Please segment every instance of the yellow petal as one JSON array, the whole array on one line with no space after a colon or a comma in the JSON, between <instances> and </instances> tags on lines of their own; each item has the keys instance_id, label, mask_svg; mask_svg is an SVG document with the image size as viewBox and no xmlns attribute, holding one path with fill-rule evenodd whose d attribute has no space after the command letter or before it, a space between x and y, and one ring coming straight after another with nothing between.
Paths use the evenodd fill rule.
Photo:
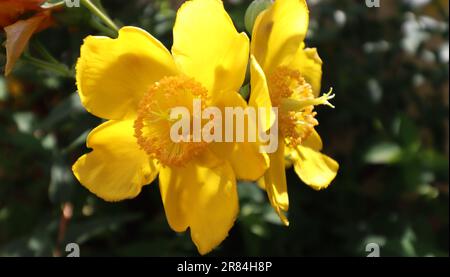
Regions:
<instances>
[{"instance_id":1,"label":"yellow petal","mask_svg":"<svg viewBox=\"0 0 450 277\"><path fill-rule=\"evenodd\" d=\"M298 153L296 148L286 145L285 146L284 154L285 158L285 167L286 169L290 168L293 164L294 161L298 159Z\"/></svg>"},{"instance_id":2,"label":"yellow petal","mask_svg":"<svg viewBox=\"0 0 450 277\"><path fill-rule=\"evenodd\" d=\"M321 151L323 146L321 138L315 129L313 129L312 132L302 144L302 146L308 147L316 151ZM292 147L286 144L285 149L285 166L286 168L290 168L294 163L296 161L300 158L298 152L297 147Z\"/></svg>"},{"instance_id":3,"label":"yellow petal","mask_svg":"<svg viewBox=\"0 0 450 277\"><path fill-rule=\"evenodd\" d=\"M176 66L168 50L157 40L145 31L134 27L124 27L119 32L119 37L115 39L104 37L96 37L90 36L85 39L77 65L76 70L77 87L82 103L89 112L99 117L117 120L135 117L137 107L142 96L147 90L149 86L163 77L176 74Z\"/></svg>"},{"instance_id":4,"label":"yellow petal","mask_svg":"<svg viewBox=\"0 0 450 277\"><path fill-rule=\"evenodd\" d=\"M82 185L99 197L107 201L118 201L133 198L139 194L143 186L152 182L155 178L158 172L158 166L156 162L149 159L145 152L140 149L134 136L133 121L130 120L126 121L109 121L100 125L91 132L87 139L87 147L92 148L93 151L80 157L72 167L73 173Z\"/></svg>"},{"instance_id":5,"label":"yellow petal","mask_svg":"<svg viewBox=\"0 0 450 277\"><path fill-rule=\"evenodd\" d=\"M251 57L250 73L251 75L251 92L249 101L249 105L256 108L263 108L265 113L263 124L264 131L269 130L275 120L275 115L272 110L272 105L266 77L263 71L253 55Z\"/></svg>"},{"instance_id":6,"label":"yellow petal","mask_svg":"<svg viewBox=\"0 0 450 277\"><path fill-rule=\"evenodd\" d=\"M295 171L304 183L316 190L319 190L327 188L336 175L339 167L339 165L336 161L329 157L308 147L300 146L298 148L299 159L294 163L294 167Z\"/></svg>"},{"instance_id":7,"label":"yellow petal","mask_svg":"<svg viewBox=\"0 0 450 277\"><path fill-rule=\"evenodd\" d=\"M289 65L305 37L308 28L309 14L308 8L305 0L277 0L270 8L260 14L257 18L253 29L252 38L251 52L256 58L265 72L270 72L278 66L285 66Z\"/></svg>"},{"instance_id":8,"label":"yellow petal","mask_svg":"<svg viewBox=\"0 0 450 277\"><path fill-rule=\"evenodd\" d=\"M289 204L287 188L285 171L284 150L284 142L280 137L278 150L274 154L269 154L270 162L270 168L266 172L264 176L264 185L268 195L271 204L280 217L283 223L287 226L289 223L284 213L288 210Z\"/></svg>"},{"instance_id":9,"label":"yellow petal","mask_svg":"<svg viewBox=\"0 0 450 277\"><path fill-rule=\"evenodd\" d=\"M321 86L322 70L322 61L318 53L316 48L306 48L305 50L303 44L298 50L291 64L291 67L300 71L300 72L307 82L312 85L314 96L317 97L320 95Z\"/></svg>"},{"instance_id":10,"label":"yellow petal","mask_svg":"<svg viewBox=\"0 0 450 277\"><path fill-rule=\"evenodd\" d=\"M167 219L172 229L178 232L185 231L189 226L191 231L191 237L201 254L206 254L221 243L225 239L235 220L238 213L238 198L235 178L231 166L227 163L219 160L212 154L206 151L202 155L181 167L162 167L159 178L161 195L164 206Z\"/></svg>"},{"instance_id":11,"label":"yellow petal","mask_svg":"<svg viewBox=\"0 0 450 277\"><path fill-rule=\"evenodd\" d=\"M259 146L255 143L244 142L240 143L215 143L209 146L211 149L217 156L227 160L231 165L236 176L236 178L240 180L255 181L263 176L268 167L269 161L267 155L259 152Z\"/></svg>"},{"instance_id":12,"label":"yellow petal","mask_svg":"<svg viewBox=\"0 0 450 277\"><path fill-rule=\"evenodd\" d=\"M257 126L255 121L249 120L245 116L243 124L243 132L245 137L244 142L216 142L209 145L211 150L218 156L228 161L233 168L237 179L244 180L254 181L263 176L264 172L268 168L269 162L268 156L264 153L260 153L260 146L258 142L249 142L247 134L248 134L249 124L252 124L256 139ZM247 108L247 104L243 98L236 92L231 92L227 93L223 93L217 100L216 103L217 107L221 109L224 116L225 114L225 107L235 108L240 107L245 110ZM225 132L225 124L223 124L223 132ZM237 130L236 125L233 131ZM235 120L235 124L237 124L238 120Z\"/></svg>"},{"instance_id":13,"label":"yellow petal","mask_svg":"<svg viewBox=\"0 0 450 277\"><path fill-rule=\"evenodd\" d=\"M262 178L258 179L256 183L257 183L257 184L262 190L266 190L265 187L265 180L264 175Z\"/></svg>"},{"instance_id":14,"label":"yellow petal","mask_svg":"<svg viewBox=\"0 0 450 277\"><path fill-rule=\"evenodd\" d=\"M225 10L222 1L218 0L195 0L188 1L179 9L173 31L174 37L174 43L172 48L172 52L175 60L180 69L187 75L195 79L208 89L211 96L224 92L233 91L238 91L244 80L248 63L249 51L249 40L245 33L238 34L229 16Z\"/></svg>"},{"instance_id":15,"label":"yellow petal","mask_svg":"<svg viewBox=\"0 0 450 277\"><path fill-rule=\"evenodd\" d=\"M323 143L320 136L314 128L312 131L312 132L302 144L303 146L311 148L314 150L319 151L321 151L323 147Z\"/></svg>"}]
</instances>

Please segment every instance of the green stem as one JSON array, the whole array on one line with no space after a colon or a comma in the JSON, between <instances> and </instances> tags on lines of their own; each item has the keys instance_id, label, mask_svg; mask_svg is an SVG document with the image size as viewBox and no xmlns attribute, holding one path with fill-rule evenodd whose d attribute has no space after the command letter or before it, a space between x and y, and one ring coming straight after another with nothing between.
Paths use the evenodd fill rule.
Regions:
<instances>
[{"instance_id":1,"label":"green stem","mask_svg":"<svg viewBox=\"0 0 450 277\"><path fill-rule=\"evenodd\" d=\"M64 0L54 3L46 3L42 6L45 8L50 9L54 8L65 7L66 5L65 1Z\"/></svg>"},{"instance_id":2,"label":"green stem","mask_svg":"<svg viewBox=\"0 0 450 277\"><path fill-rule=\"evenodd\" d=\"M66 155L71 153L72 152L85 142L87 137L89 133L89 131L86 131L74 140L70 145L65 148L61 150L61 155Z\"/></svg>"},{"instance_id":3,"label":"green stem","mask_svg":"<svg viewBox=\"0 0 450 277\"><path fill-rule=\"evenodd\" d=\"M36 50L41 56L43 58L49 62L52 63L57 64L60 62L55 58L50 54L50 53L40 41L36 40L34 40L32 44Z\"/></svg>"},{"instance_id":4,"label":"green stem","mask_svg":"<svg viewBox=\"0 0 450 277\"><path fill-rule=\"evenodd\" d=\"M81 3L94 14L98 16L107 26L116 32L119 30L119 29L115 23L103 12L89 0L81 0Z\"/></svg>"},{"instance_id":5,"label":"green stem","mask_svg":"<svg viewBox=\"0 0 450 277\"><path fill-rule=\"evenodd\" d=\"M25 54L24 56L23 54L23 60L37 67L54 72L55 73L63 76L66 77L74 78L74 75L72 71L66 66L65 65L52 63L35 58L29 55Z\"/></svg>"},{"instance_id":6,"label":"green stem","mask_svg":"<svg viewBox=\"0 0 450 277\"><path fill-rule=\"evenodd\" d=\"M112 37L116 36L117 34L117 32L112 30L111 29L107 27L103 24L96 18L91 18L89 22L91 26L97 30L106 34L107 36Z\"/></svg>"}]
</instances>

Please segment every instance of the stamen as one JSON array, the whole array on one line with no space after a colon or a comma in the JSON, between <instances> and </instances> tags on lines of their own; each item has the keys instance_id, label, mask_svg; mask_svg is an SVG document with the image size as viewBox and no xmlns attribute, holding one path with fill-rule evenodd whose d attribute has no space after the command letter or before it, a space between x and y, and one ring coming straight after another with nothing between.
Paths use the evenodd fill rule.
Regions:
<instances>
[{"instance_id":1,"label":"stamen","mask_svg":"<svg viewBox=\"0 0 450 277\"><path fill-rule=\"evenodd\" d=\"M321 105L326 105L333 108L335 107L328 101L334 98L335 94L332 94L332 89L327 93L319 97L314 97L311 85L304 79L299 71L291 69L287 67L278 67L269 77L269 87L272 105L279 108L279 125L281 134L283 135L288 145L295 146L300 144L309 137L313 130L319 123L315 117L314 106Z\"/></svg>"},{"instance_id":2,"label":"stamen","mask_svg":"<svg viewBox=\"0 0 450 277\"><path fill-rule=\"evenodd\" d=\"M185 107L190 110L190 114L193 115L193 100L197 98L201 100L203 111L207 96L207 90L200 84L194 80L185 76L173 76L163 78L158 82L154 83L143 97L139 105L137 117L134 124L135 136L139 145L150 157L158 159L163 165L176 166L180 166L199 154L206 146L206 142L194 142L192 138L192 134L188 134L187 141L173 142L170 136L170 130L173 123L177 121L169 118L171 109L180 106Z\"/></svg>"},{"instance_id":3,"label":"stamen","mask_svg":"<svg viewBox=\"0 0 450 277\"><path fill-rule=\"evenodd\" d=\"M333 99L335 96L335 94L332 94L332 87L329 92L325 94L320 97L309 99L304 99L300 100L289 98L285 98L281 100L281 109L287 111L299 111L304 109L309 106L326 105L332 108L336 107L330 103L329 100Z\"/></svg>"}]
</instances>

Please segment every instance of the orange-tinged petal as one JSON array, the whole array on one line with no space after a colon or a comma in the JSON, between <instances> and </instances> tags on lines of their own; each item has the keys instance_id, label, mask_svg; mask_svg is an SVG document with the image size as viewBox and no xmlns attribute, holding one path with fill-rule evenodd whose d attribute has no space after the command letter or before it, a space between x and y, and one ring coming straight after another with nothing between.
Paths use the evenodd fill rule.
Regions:
<instances>
[{"instance_id":1,"label":"orange-tinged petal","mask_svg":"<svg viewBox=\"0 0 450 277\"><path fill-rule=\"evenodd\" d=\"M273 5L258 16L255 22L252 34L251 54L253 54L265 72L269 73L279 66L288 66L291 62L304 39L308 28L309 14L308 8L305 0L276 0Z\"/></svg>"},{"instance_id":2,"label":"orange-tinged petal","mask_svg":"<svg viewBox=\"0 0 450 277\"><path fill-rule=\"evenodd\" d=\"M168 50L156 39L144 30L134 27L125 27L120 30L118 39L90 36L85 39L76 68L76 75L78 91L83 104L90 113L102 118L118 120L131 118L135 117L138 105L143 95L153 83L158 81L164 77L177 74L176 66Z\"/></svg>"},{"instance_id":3,"label":"orange-tinged petal","mask_svg":"<svg viewBox=\"0 0 450 277\"><path fill-rule=\"evenodd\" d=\"M218 159L211 153L205 151L202 155L184 166L176 167L162 167L159 178L161 194L168 222L172 229L178 232L185 231L189 226L191 233L191 237L201 254L206 254L219 244L225 239L235 220L238 213L238 200L235 176L231 167L228 163Z\"/></svg>"},{"instance_id":4,"label":"orange-tinged petal","mask_svg":"<svg viewBox=\"0 0 450 277\"><path fill-rule=\"evenodd\" d=\"M207 88L210 94L214 98L217 94L233 91L238 91L244 80L248 62L249 50L249 40L245 33L238 33L224 7L222 1L218 0L195 0L191 1L186 1L178 11L175 25L173 30L174 40L172 51L175 60L180 69L187 75L195 79Z\"/></svg>"},{"instance_id":5,"label":"orange-tinged petal","mask_svg":"<svg viewBox=\"0 0 450 277\"><path fill-rule=\"evenodd\" d=\"M87 147L92 148L93 151L80 157L74 165L72 169L74 174L83 186L99 197L107 201L118 201L135 197L140 193L142 186L151 183L155 178L158 172L158 165L156 161L149 159L145 152L139 148L134 135L133 120L127 120L125 121L109 121L100 125L91 132L87 139Z\"/></svg>"}]
</instances>

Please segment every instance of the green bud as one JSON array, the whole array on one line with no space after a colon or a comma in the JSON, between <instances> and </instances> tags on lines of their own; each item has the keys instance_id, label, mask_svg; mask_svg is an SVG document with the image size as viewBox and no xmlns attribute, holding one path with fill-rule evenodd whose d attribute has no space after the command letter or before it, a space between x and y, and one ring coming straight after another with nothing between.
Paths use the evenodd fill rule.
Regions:
<instances>
[{"instance_id":1,"label":"green bud","mask_svg":"<svg viewBox=\"0 0 450 277\"><path fill-rule=\"evenodd\" d=\"M247 31L251 34L253 29L254 24L256 19L259 14L273 4L273 0L254 0L249 6L246 11L245 16L245 26Z\"/></svg>"},{"instance_id":2,"label":"green bud","mask_svg":"<svg viewBox=\"0 0 450 277\"><path fill-rule=\"evenodd\" d=\"M246 100L248 100L250 92L250 89L248 84L247 84L241 88L239 92L240 95Z\"/></svg>"}]
</instances>

